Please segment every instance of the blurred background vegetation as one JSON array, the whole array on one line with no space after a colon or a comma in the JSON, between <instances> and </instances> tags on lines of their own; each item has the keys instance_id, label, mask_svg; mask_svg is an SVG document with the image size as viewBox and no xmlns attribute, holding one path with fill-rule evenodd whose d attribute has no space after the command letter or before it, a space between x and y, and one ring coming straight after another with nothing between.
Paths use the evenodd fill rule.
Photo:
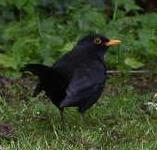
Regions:
<instances>
[{"instance_id":1,"label":"blurred background vegetation","mask_svg":"<svg viewBox=\"0 0 157 150\"><path fill-rule=\"evenodd\" d=\"M148 69L153 71L156 65L157 55L157 14L155 11L157 6L157 2L154 0L149 1L147 0L96 0L65 0L11 0L1 0L0 3L0 66L1 74L12 76L17 75L19 68L28 63L41 63L51 65L56 59L69 50L70 50L77 39L89 32L94 32L104 34L108 37L113 38L118 38L122 40L123 44L117 48L113 48L109 50L107 58L107 64L109 69L121 70L142 69Z\"/></svg>"}]
</instances>

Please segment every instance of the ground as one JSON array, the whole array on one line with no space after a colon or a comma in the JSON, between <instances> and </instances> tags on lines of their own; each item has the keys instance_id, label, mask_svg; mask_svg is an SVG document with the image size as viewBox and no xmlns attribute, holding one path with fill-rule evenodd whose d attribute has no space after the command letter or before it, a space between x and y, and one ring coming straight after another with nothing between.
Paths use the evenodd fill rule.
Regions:
<instances>
[{"instance_id":1,"label":"ground","mask_svg":"<svg viewBox=\"0 0 157 150\"><path fill-rule=\"evenodd\" d=\"M124 80L125 76L120 77L116 75L109 78L103 94L96 105L87 111L82 121L79 114L75 108L67 108L65 112L65 126L63 129L60 119L58 110L52 105L42 93L35 98L32 97L31 94L19 89L14 85L10 85L12 93L8 97L3 95L0 97L0 113L2 114L0 117L0 141L1 149L8 150L29 150L27 149L34 150L56 150L61 149L76 150L89 149L93 150L97 149L118 150L138 150L157 149L157 134L156 136L157 128L157 110L156 101L153 97L154 87L150 88L152 84L151 80L145 81L148 77L143 77L139 80L133 78ZM22 92L25 96L20 96ZM26 83L23 80L22 83Z\"/></svg>"}]
</instances>

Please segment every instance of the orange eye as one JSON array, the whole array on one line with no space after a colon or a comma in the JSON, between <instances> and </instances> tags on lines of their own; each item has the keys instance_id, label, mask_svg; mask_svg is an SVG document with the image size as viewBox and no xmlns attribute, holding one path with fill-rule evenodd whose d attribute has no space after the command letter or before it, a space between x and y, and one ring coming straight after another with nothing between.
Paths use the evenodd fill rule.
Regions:
<instances>
[{"instance_id":1,"label":"orange eye","mask_svg":"<svg viewBox=\"0 0 157 150\"><path fill-rule=\"evenodd\" d=\"M97 37L97 38L94 39L94 43L98 45L102 43L101 39Z\"/></svg>"}]
</instances>

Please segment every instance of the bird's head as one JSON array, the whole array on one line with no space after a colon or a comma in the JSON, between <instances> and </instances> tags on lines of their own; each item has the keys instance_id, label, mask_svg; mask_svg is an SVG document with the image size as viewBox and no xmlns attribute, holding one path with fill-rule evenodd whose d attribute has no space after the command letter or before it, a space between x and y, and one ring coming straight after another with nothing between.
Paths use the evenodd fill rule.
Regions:
<instances>
[{"instance_id":1,"label":"bird's head","mask_svg":"<svg viewBox=\"0 0 157 150\"><path fill-rule=\"evenodd\" d=\"M79 41L77 45L83 46L86 47L93 47L95 49L100 49L98 48L103 49L107 49L108 47L120 44L122 42L119 40L113 39L109 39L104 36L103 36L99 34L91 34L89 35L88 35L84 37L80 40Z\"/></svg>"}]
</instances>

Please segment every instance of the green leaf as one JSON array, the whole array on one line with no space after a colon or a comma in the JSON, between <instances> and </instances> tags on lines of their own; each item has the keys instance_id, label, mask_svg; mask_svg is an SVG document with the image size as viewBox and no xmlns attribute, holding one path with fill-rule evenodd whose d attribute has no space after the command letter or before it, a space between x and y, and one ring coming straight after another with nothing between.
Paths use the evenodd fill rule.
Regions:
<instances>
[{"instance_id":1,"label":"green leaf","mask_svg":"<svg viewBox=\"0 0 157 150\"><path fill-rule=\"evenodd\" d=\"M73 42L69 42L65 44L61 50L61 51L66 52L72 49L75 43Z\"/></svg>"},{"instance_id":2,"label":"green leaf","mask_svg":"<svg viewBox=\"0 0 157 150\"><path fill-rule=\"evenodd\" d=\"M6 6L7 5L6 0L1 0L0 2L0 6Z\"/></svg>"},{"instance_id":3,"label":"green leaf","mask_svg":"<svg viewBox=\"0 0 157 150\"><path fill-rule=\"evenodd\" d=\"M17 64L14 58L12 58L4 54L0 54L0 66L7 68L17 69Z\"/></svg>"},{"instance_id":4,"label":"green leaf","mask_svg":"<svg viewBox=\"0 0 157 150\"><path fill-rule=\"evenodd\" d=\"M19 9L23 8L21 7L24 6L27 2L27 0L21 0L23 1L19 0L13 0L13 4Z\"/></svg>"},{"instance_id":5,"label":"green leaf","mask_svg":"<svg viewBox=\"0 0 157 150\"><path fill-rule=\"evenodd\" d=\"M134 69L137 69L144 66L145 65L141 62L135 59L136 58L127 57L124 62L126 62L124 63Z\"/></svg>"}]
</instances>

